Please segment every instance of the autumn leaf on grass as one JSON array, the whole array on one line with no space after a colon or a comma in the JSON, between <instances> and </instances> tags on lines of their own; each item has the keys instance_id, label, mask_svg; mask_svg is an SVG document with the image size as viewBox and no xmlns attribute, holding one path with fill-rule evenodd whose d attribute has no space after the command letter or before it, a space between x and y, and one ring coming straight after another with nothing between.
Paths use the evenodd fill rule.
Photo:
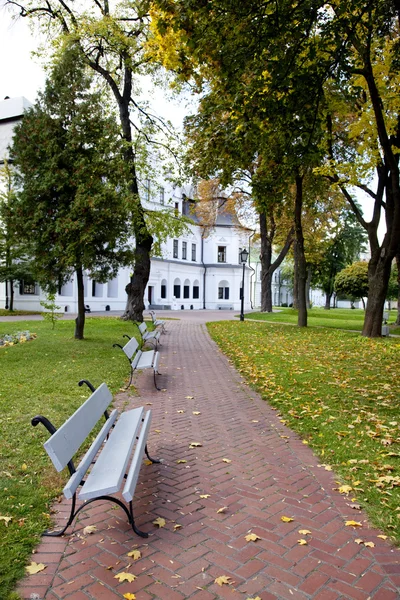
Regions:
<instances>
[{"instance_id":1,"label":"autumn leaf on grass","mask_svg":"<svg viewBox=\"0 0 400 600\"><path fill-rule=\"evenodd\" d=\"M304 539L300 539L296 541L298 542L297 543L300 545L306 545L309 543Z\"/></svg>"},{"instance_id":2,"label":"autumn leaf on grass","mask_svg":"<svg viewBox=\"0 0 400 600\"><path fill-rule=\"evenodd\" d=\"M216 511L218 512L216 513L225 513L225 511L229 508L225 506L226 507L222 507Z\"/></svg>"},{"instance_id":3,"label":"autumn leaf on grass","mask_svg":"<svg viewBox=\"0 0 400 600\"><path fill-rule=\"evenodd\" d=\"M284 516L282 516L280 517L281 521L282 521L286 523L292 522L294 519L290 517Z\"/></svg>"},{"instance_id":4,"label":"autumn leaf on grass","mask_svg":"<svg viewBox=\"0 0 400 600\"><path fill-rule=\"evenodd\" d=\"M189 449L190 448L202 447L202 444L198 442L193 442L189 445Z\"/></svg>"},{"instance_id":5,"label":"autumn leaf on grass","mask_svg":"<svg viewBox=\"0 0 400 600\"><path fill-rule=\"evenodd\" d=\"M47 566L42 563L31 562L31 564L25 567L25 568L28 573L28 574L32 575L44 570L46 567Z\"/></svg>"},{"instance_id":6,"label":"autumn leaf on grass","mask_svg":"<svg viewBox=\"0 0 400 600\"><path fill-rule=\"evenodd\" d=\"M347 485L343 485L338 488L339 493L344 494L348 494L353 488L351 486Z\"/></svg>"},{"instance_id":7,"label":"autumn leaf on grass","mask_svg":"<svg viewBox=\"0 0 400 600\"><path fill-rule=\"evenodd\" d=\"M141 558L141 552L138 550L133 550L126 555L133 558L133 560L137 560Z\"/></svg>"},{"instance_id":8,"label":"autumn leaf on grass","mask_svg":"<svg viewBox=\"0 0 400 600\"><path fill-rule=\"evenodd\" d=\"M0 521L4 521L5 525L8 526L8 524L12 519L12 517L0 516Z\"/></svg>"},{"instance_id":9,"label":"autumn leaf on grass","mask_svg":"<svg viewBox=\"0 0 400 600\"><path fill-rule=\"evenodd\" d=\"M153 524L158 526L160 528L165 526L166 522L164 518L158 517L157 519L153 521Z\"/></svg>"},{"instance_id":10,"label":"autumn leaf on grass","mask_svg":"<svg viewBox=\"0 0 400 600\"><path fill-rule=\"evenodd\" d=\"M362 523L351 520L349 520L345 522L345 526L362 527Z\"/></svg>"},{"instance_id":11,"label":"autumn leaf on grass","mask_svg":"<svg viewBox=\"0 0 400 600\"><path fill-rule=\"evenodd\" d=\"M231 463L232 461L230 459L224 458L221 460L225 463Z\"/></svg>"},{"instance_id":12,"label":"autumn leaf on grass","mask_svg":"<svg viewBox=\"0 0 400 600\"><path fill-rule=\"evenodd\" d=\"M224 584L229 584L227 585L234 583L231 581L231 577L223 575L215 579L214 583L216 583L220 586L222 586Z\"/></svg>"},{"instance_id":13,"label":"autumn leaf on grass","mask_svg":"<svg viewBox=\"0 0 400 600\"><path fill-rule=\"evenodd\" d=\"M133 582L133 581L138 578L134 575L130 573L126 572L121 572L114 576L114 578L118 579L120 583L124 581Z\"/></svg>"},{"instance_id":14,"label":"autumn leaf on grass","mask_svg":"<svg viewBox=\"0 0 400 600\"><path fill-rule=\"evenodd\" d=\"M127 600L136 600L136 595L132 593L127 593L123 595L123 599L124 598Z\"/></svg>"},{"instance_id":15,"label":"autumn leaf on grass","mask_svg":"<svg viewBox=\"0 0 400 600\"><path fill-rule=\"evenodd\" d=\"M96 526L89 526L91 525L87 526L83 529L83 533L84 535L88 535L93 533L98 530Z\"/></svg>"},{"instance_id":16,"label":"autumn leaf on grass","mask_svg":"<svg viewBox=\"0 0 400 600\"><path fill-rule=\"evenodd\" d=\"M246 535L245 538L247 542L254 541L254 542L261 539L260 537L253 533Z\"/></svg>"}]
</instances>

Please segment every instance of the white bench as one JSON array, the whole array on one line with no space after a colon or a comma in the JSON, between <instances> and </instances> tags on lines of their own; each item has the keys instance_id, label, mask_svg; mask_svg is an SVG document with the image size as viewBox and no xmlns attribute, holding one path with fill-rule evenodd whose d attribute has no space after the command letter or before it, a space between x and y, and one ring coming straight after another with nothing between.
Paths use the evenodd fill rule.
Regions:
<instances>
[{"instance_id":1,"label":"white bench","mask_svg":"<svg viewBox=\"0 0 400 600\"><path fill-rule=\"evenodd\" d=\"M133 374L135 370L153 369L154 375L154 384L157 390L160 390L156 382L156 375L159 374L158 368L160 357L159 352L154 349L153 350L143 351L139 348L139 344L137 340L125 334L123 337L127 337L129 341L123 346L119 344L114 344L113 347L119 347L124 353L128 359L131 369L130 379L128 384L125 389L128 389L132 382Z\"/></svg>"},{"instance_id":2,"label":"white bench","mask_svg":"<svg viewBox=\"0 0 400 600\"><path fill-rule=\"evenodd\" d=\"M145 322L141 322L143 323L138 324L139 331L141 335L143 343L147 342L152 343L154 348L156 349L157 347L157 343L159 343L159 339L161 334L161 331L156 329L157 330L150 331L148 330L147 325Z\"/></svg>"},{"instance_id":3,"label":"white bench","mask_svg":"<svg viewBox=\"0 0 400 600\"><path fill-rule=\"evenodd\" d=\"M137 408L124 412L118 417L118 412L115 408L108 416L107 408L112 400L112 394L104 382L96 389L85 379L78 384L86 383L92 391L91 395L58 430L46 418L39 415L31 420L33 426L42 423L52 435L43 445L58 472L69 466L70 477L63 491L66 498L72 500L70 516L65 526L61 530L45 532L45 535L56 536L63 535L78 513L91 502L98 500L108 500L118 505L124 510L135 533L143 537L149 536L137 528L134 521L132 503L144 452L152 462L161 462L150 457L147 451L147 440L151 419L151 410L145 411L143 407ZM76 468L73 461L80 448L103 415L107 418L104 424ZM119 499L109 495L121 492L126 504ZM76 498L85 502L76 509Z\"/></svg>"},{"instance_id":4,"label":"white bench","mask_svg":"<svg viewBox=\"0 0 400 600\"><path fill-rule=\"evenodd\" d=\"M160 330L162 333L166 333L165 325L165 321L164 320L160 320L156 318L156 314L155 311L149 311L152 319L153 324L156 328L160 328Z\"/></svg>"}]
</instances>

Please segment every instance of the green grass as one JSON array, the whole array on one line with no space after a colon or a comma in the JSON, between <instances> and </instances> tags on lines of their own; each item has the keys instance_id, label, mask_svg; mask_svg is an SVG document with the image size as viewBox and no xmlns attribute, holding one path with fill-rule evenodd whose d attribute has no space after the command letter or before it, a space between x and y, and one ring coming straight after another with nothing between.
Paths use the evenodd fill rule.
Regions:
<instances>
[{"instance_id":1,"label":"green grass","mask_svg":"<svg viewBox=\"0 0 400 600\"><path fill-rule=\"evenodd\" d=\"M2 317L7 316L11 317L16 316L27 316L32 315L41 314L41 311L36 311L16 310L12 311L12 312L8 310L0 308L0 316Z\"/></svg>"},{"instance_id":2,"label":"green grass","mask_svg":"<svg viewBox=\"0 0 400 600\"><path fill-rule=\"evenodd\" d=\"M313 308L308 311L308 326L313 327L324 327L347 330L362 331L364 320L364 311L360 309L337 309L325 310L322 308ZM244 315L245 319L260 320L264 320L269 322L297 324L297 310L292 308L278 307L273 309L280 312L266 313L257 312ZM389 317L390 333L400 335L400 328L394 325L397 315L397 311L393 310L389 312Z\"/></svg>"},{"instance_id":3,"label":"green grass","mask_svg":"<svg viewBox=\"0 0 400 600\"><path fill-rule=\"evenodd\" d=\"M298 433L320 458L321 464L332 466L342 482L352 487L347 498L349 502L354 498L368 513L372 523L386 532L396 544L400 544L400 415L399 411L400 381L398 374L400 359L400 339L369 339L350 332L325 329L302 328L274 325L247 320L243 323L223 322L208 324L210 333L247 381L277 410L282 422ZM357 520L357 509L353 520Z\"/></svg>"},{"instance_id":4,"label":"green grass","mask_svg":"<svg viewBox=\"0 0 400 600\"><path fill-rule=\"evenodd\" d=\"M57 475L42 445L48 435L42 424L33 429L30 423L31 418L37 414L42 414L51 420L57 428L91 393L85 385L81 389L77 384L80 379L87 379L96 386L105 381L114 394L127 379L129 368L128 362L120 350L111 348L113 343L122 343L122 334L136 335L133 325L112 317L94 318L88 317L85 326L85 341L74 340L74 321L59 321L53 331L48 323L40 321L0 322L0 334L26 330L37 333L37 339L7 348L0 348L0 491L0 516L13 518L8 525L0 517L0 599L11 598L11 592L17 580L24 575L24 567L43 530L50 525L49 508L51 502L61 491L65 474Z\"/></svg>"}]
</instances>

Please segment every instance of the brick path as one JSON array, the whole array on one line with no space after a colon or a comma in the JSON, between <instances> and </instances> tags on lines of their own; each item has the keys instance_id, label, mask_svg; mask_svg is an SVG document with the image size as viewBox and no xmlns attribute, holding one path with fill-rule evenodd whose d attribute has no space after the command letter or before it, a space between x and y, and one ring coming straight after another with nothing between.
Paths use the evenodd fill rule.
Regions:
<instances>
[{"instance_id":1,"label":"brick path","mask_svg":"<svg viewBox=\"0 0 400 600\"><path fill-rule=\"evenodd\" d=\"M163 338L160 384L168 391L156 392L149 372L141 374L138 381L140 398L121 394L119 403L129 398L130 406L151 404L153 418L149 443L150 454L163 459L162 465L143 466L134 503L136 525L151 534L148 539L138 538L128 526L123 512L109 503L93 503L83 512L65 538L43 538L32 560L47 564L46 570L22 580L18 590L23 598L83 600L115 600L130 592L138 600L177 600L254 599L324 600L355 599L394 600L400 598L400 552L378 537L380 532L369 527L364 514L349 508L350 500L333 490L337 485L334 474L325 470L309 448L279 421L274 411L244 384L240 377L210 339L204 324L197 318L168 322L168 333ZM113 576L124 570L136 575L135 582L120 582ZM61 524L69 508L65 501L57 506L57 521ZM139 549L143 557L135 562L126 555L133 549ZM347 519L363 522L363 528L344 527ZM217 585L214 580L223 575L229 577L230 585ZM96 533L84 535L82 529L88 524L97 526ZM166 527L158 528L151 523L159 516L166 520ZM375 543L374 549L354 542L358 538ZM251 531L262 539L249 542L244 538ZM283 515L294 519L288 523L280 521ZM189 449L191 442L200 442L202 446ZM307 538L307 546L297 543L300 538ZM312 534L299 534L300 529L308 529Z\"/></svg>"}]
</instances>

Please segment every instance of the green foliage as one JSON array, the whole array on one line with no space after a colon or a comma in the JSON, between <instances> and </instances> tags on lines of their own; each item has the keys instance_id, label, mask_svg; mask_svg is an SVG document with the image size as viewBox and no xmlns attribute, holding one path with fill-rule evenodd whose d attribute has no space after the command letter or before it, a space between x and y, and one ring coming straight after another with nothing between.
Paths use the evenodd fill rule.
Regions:
<instances>
[{"instance_id":1,"label":"green foliage","mask_svg":"<svg viewBox=\"0 0 400 600\"><path fill-rule=\"evenodd\" d=\"M63 314L58 312L61 308L60 306L56 305L55 300L55 293L47 293L47 299L39 303L46 310L41 314L44 320L52 324L52 329L54 329L57 321L62 318Z\"/></svg>"},{"instance_id":2,"label":"green foliage","mask_svg":"<svg viewBox=\"0 0 400 600\"><path fill-rule=\"evenodd\" d=\"M122 334L137 335L137 328L113 317L87 318L85 341L77 343L71 335L71 321L60 321L54 331L44 322L21 321L17 327L38 334L35 341L1 349L0 372L0 403L2 414L0 421L0 452L1 458L0 481L0 515L12 518L7 527L0 521L0 561L1 599L7 599L17 580L24 575L24 566L38 542L43 531L50 526L49 508L51 503L60 493L68 475L67 471L57 474L42 445L49 435L42 426L32 427L30 421L37 413L47 416L57 428L87 399L90 393L86 386L81 388L77 384L80 379L88 379L96 387L102 383L106 374L106 382L112 392L116 393L129 374L126 362L111 345L122 339ZM10 323L0 322L0 336L9 332Z\"/></svg>"},{"instance_id":3,"label":"green foliage","mask_svg":"<svg viewBox=\"0 0 400 600\"><path fill-rule=\"evenodd\" d=\"M88 269L99 282L115 275L120 265L125 265L132 261L132 251L129 245L130 232L127 226L132 198L128 188L129 182L124 163L117 152L120 142L114 118L106 113L101 95L92 89L92 83L78 49L72 45L64 51L58 63L54 65L44 91L35 106L27 112L21 124L16 127L11 155L15 165L18 190L11 202L13 227L23 240L29 240L34 261L34 277L47 289L54 291L57 286L68 280L78 268Z\"/></svg>"},{"instance_id":4,"label":"green foliage","mask_svg":"<svg viewBox=\"0 0 400 600\"><path fill-rule=\"evenodd\" d=\"M350 488L347 499L356 498L356 503L366 510L373 524L382 529L396 542L400 544L400 524L396 514L400 499L398 468L400 453L398 413L399 380L397 376L400 348L397 340L372 340L347 332L299 328L244 321L244 323L224 322L207 324L210 333L245 378L277 411L282 422L298 433L320 458L321 468L328 464Z\"/></svg>"},{"instance_id":5,"label":"green foliage","mask_svg":"<svg viewBox=\"0 0 400 600\"><path fill-rule=\"evenodd\" d=\"M398 269L396 264L393 264L392 266L387 295L387 299L389 300L393 300L398 298L399 292L399 288Z\"/></svg>"},{"instance_id":6,"label":"green foliage","mask_svg":"<svg viewBox=\"0 0 400 600\"><path fill-rule=\"evenodd\" d=\"M364 261L358 261L347 267L338 273L335 279L334 287L338 296L347 297L354 301L361 298L368 296L368 263Z\"/></svg>"}]
</instances>

